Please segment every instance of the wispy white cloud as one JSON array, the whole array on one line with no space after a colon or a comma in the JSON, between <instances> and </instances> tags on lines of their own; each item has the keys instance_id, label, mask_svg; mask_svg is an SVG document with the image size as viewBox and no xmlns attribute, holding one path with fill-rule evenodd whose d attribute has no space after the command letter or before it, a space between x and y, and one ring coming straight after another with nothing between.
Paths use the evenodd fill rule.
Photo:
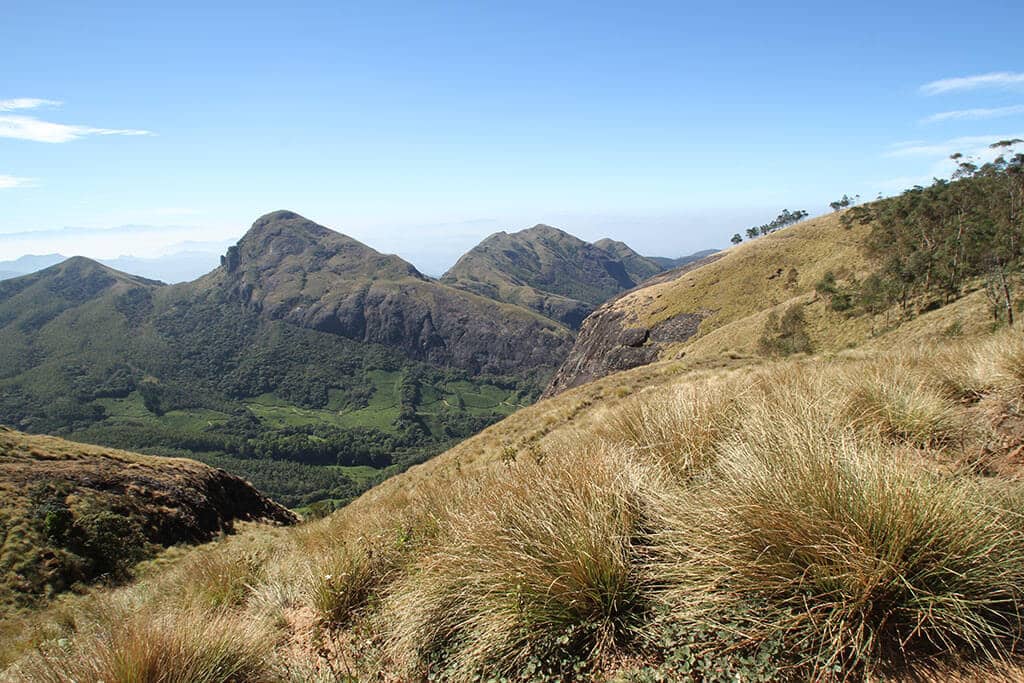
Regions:
<instances>
[{"instance_id":1,"label":"wispy white cloud","mask_svg":"<svg viewBox=\"0 0 1024 683\"><path fill-rule=\"evenodd\" d=\"M898 143L893 145L882 155L889 158L912 157L946 157L957 152L968 155L990 156L989 145L999 140L1020 138L1024 135L1000 135L966 136L954 138L945 141L931 142ZM996 152L990 155L995 156Z\"/></svg>"},{"instance_id":2,"label":"wispy white cloud","mask_svg":"<svg viewBox=\"0 0 1024 683\"><path fill-rule=\"evenodd\" d=\"M11 99L0 100L0 111L11 111L29 109L33 109L46 106L60 106L62 103L56 100L33 98L15 98Z\"/></svg>"},{"instance_id":3,"label":"wispy white cloud","mask_svg":"<svg viewBox=\"0 0 1024 683\"><path fill-rule=\"evenodd\" d=\"M996 89L1005 89L1019 87L1024 87L1024 73L1010 72L995 72L971 76L942 79L930 82L921 86L920 91L926 95L937 95L946 93L981 89L985 88Z\"/></svg>"},{"instance_id":4,"label":"wispy white cloud","mask_svg":"<svg viewBox=\"0 0 1024 683\"><path fill-rule=\"evenodd\" d=\"M1019 133L1008 135L963 136L942 141L901 143L892 145L882 155L887 158L900 158L910 160L915 164L921 163L922 177L908 176L897 180L907 182L907 186L919 184L926 185L925 179L948 178L957 170L957 162L949 158L955 153L959 153L968 159L980 163L985 163L1008 151L1004 149L991 149L990 144L1001 140L1024 139L1024 134ZM892 182L878 188L884 191L895 190L896 178ZM1019 144L1016 149L1021 150Z\"/></svg>"},{"instance_id":5,"label":"wispy white cloud","mask_svg":"<svg viewBox=\"0 0 1024 683\"><path fill-rule=\"evenodd\" d=\"M8 175L0 175L0 190L5 189L9 189L33 186L36 181L34 178L30 178Z\"/></svg>"},{"instance_id":6,"label":"wispy white cloud","mask_svg":"<svg viewBox=\"0 0 1024 683\"><path fill-rule=\"evenodd\" d=\"M87 136L102 135L116 135L139 136L153 135L150 131L134 129L112 129L78 125L63 124L41 120L30 116L14 115L0 116L0 137L50 143L63 143L76 140Z\"/></svg>"},{"instance_id":7,"label":"wispy white cloud","mask_svg":"<svg viewBox=\"0 0 1024 683\"><path fill-rule=\"evenodd\" d=\"M927 124L958 120L982 120L1006 117L1024 114L1024 105L1016 105L994 108L980 108L942 112L925 117L921 122Z\"/></svg>"}]
</instances>

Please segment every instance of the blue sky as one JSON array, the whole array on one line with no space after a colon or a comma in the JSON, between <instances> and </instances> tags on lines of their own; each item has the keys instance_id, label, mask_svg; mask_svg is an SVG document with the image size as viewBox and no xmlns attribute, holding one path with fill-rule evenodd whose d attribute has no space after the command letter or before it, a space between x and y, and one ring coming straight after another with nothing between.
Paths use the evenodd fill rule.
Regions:
<instances>
[{"instance_id":1,"label":"blue sky","mask_svg":"<svg viewBox=\"0 0 1024 683\"><path fill-rule=\"evenodd\" d=\"M650 254L675 255L727 243L729 235L787 208L821 213L838 195L892 193L946 171L942 161L951 151L974 151L1003 136L1024 136L1024 55L1019 38L1024 6L1012 2L794 3L404 2L214 3L86 3L7 0L1 13L0 40L7 56L0 77L0 260L51 250L105 258L125 254L151 256L202 243L212 249L236 240L259 214L286 207L439 274L461 252L491 232L547 222L589 239L615 236Z\"/></svg>"}]
</instances>

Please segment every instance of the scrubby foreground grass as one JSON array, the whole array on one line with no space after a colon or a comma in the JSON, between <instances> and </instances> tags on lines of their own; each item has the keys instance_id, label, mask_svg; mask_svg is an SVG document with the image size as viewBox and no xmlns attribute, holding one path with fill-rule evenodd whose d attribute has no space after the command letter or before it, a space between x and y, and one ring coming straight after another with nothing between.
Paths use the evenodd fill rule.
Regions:
<instances>
[{"instance_id":1,"label":"scrubby foreground grass","mask_svg":"<svg viewBox=\"0 0 1024 683\"><path fill-rule=\"evenodd\" d=\"M131 587L52 611L32 642L23 641L9 675L16 680L192 681L357 680L723 680L1001 679L1021 677L1024 600L1024 490L1016 477L1024 430L1024 339L1013 331L986 340L907 354L848 354L687 376L595 409L523 447L463 467L451 457L428 478L410 474L329 518L293 530L246 534L192 553L171 569Z\"/></svg>"}]
</instances>

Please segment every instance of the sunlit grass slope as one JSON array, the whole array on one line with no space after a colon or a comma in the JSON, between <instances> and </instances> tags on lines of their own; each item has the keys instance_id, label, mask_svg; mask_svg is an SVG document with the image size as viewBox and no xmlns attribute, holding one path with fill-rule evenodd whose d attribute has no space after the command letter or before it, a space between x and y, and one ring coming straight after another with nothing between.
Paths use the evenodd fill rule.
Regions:
<instances>
[{"instance_id":1,"label":"sunlit grass slope","mask_svg":"<svg viewBox=\"0 0 1024 683\"><path fill-rule=\"evenodd\" d=\"M254 531L190 553L131 587L69 601L36 617L33 637L7 653L12 680L141 680L185 681L508 680L986 680L1015 678L1024 621L1024 489L1018 479L1024 427L1016 416L1024 406L1024 338L1013 329L967 341L921 335L918 350L899 343L782 361L663 362L610 377L524 409L458 447L375 488L333 516L292 530Z\"/></svg>"}]
</instances>

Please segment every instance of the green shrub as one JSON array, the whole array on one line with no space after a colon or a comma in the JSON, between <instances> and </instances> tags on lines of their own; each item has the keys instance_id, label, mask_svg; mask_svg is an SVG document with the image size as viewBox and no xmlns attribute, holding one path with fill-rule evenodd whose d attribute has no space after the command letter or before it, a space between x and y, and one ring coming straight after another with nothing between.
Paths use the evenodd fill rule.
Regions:
<instances>
[{"instance_id":1,"label":"green shrub","mask_svg":"<svg viewBox=\"0 0 1024 683\"><path fill-rule=\"evenodd\" d=\"M806 328L806 322L803 312L803 304L795 303L786 309L781 318L773 311L769 312L759 340L759 347L763 354L774 356L786 356L798 353L809 353L812 349L811 340Z\"/></svg>"}]
</instances>

